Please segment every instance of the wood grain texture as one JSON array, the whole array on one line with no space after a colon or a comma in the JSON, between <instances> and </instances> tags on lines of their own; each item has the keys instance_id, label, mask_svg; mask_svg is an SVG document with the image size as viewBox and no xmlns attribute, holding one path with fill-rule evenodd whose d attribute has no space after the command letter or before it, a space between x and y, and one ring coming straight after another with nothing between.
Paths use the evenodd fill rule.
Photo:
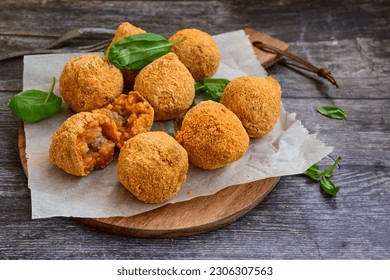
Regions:
<instances>
[{"instance_id":1,"label":"wood grain texture","mask_svg":"<svg viewBox=\"0 0 390 280\"><path fill-rule=\"evenodd\" d=\"M261 42L275 47L283 51L287 51L289 45L285 42L263 33L256 30L252 28L245 28L245 33L249 36L249 40L253 43L254 42ZM254 51L262 66L266 69L270 67L282 59L282 56L271 52L266 52L262 50L255 47Z\"/></svg>"},{"instance_id":2,"label":"wood grain texture","mask_svg":"<svg viewBox=\"0 0 390 280\"><path fill-rule=\"evenodd\" d=\"M299 175L282 177L275 189L261 203L242 218L222 229L194 236L170 239L153 239L131 238L105 233L66 218L58 218L31 220L30 194L18 154L17 134L20 123L6 107L8 100L22 88L23 59L0 62L0 225L0 259L390 259L390 253L390 193L389 94L389 6L386 2L374 0L342 1L256 1L63 1L36 1L0 1L0 52L33 47L46 44L65 31L78 26L114 27L125 20L166 36L183 27L197 27L214 34L250 27L281 39L289 44L289 51L305 58L317 65L328 67L341 85L338 90L315 76L294 71L277 64L268 69L268 73L277 78L283 89L283 102L289 112L294 112L311 133L317 133L319 138L335 148L332 157L343 156L340 168L335 170L332 180L342 188L335 198L328 197L321 192L317 183ZM342 121L328 119L316 113L316 106L332 104L342 107L349 117ZM320 162L322 169L330 165L330 160ZM46 24L48 18L53 19L53 24Z\"/></svg>"}]
</instances>

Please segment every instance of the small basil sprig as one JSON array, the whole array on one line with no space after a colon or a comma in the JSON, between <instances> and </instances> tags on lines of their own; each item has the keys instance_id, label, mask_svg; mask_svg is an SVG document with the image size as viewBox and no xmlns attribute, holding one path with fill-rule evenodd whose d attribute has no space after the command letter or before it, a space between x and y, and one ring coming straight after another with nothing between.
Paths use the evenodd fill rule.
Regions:
<instances>
[{"instance_id":1,"label":"small basil sprig","mask_svg":"<svg viewBox=\"0 0 390 280\"><path fill-rule=\"evenodd\" d=\"M209 99L214 101L219 102L220 99L226 86L230 83L230 80L221 78L222 79L214 78L209 78L199 82L195 82L195 93L198 94L203 94L206 99Z\"/></svg>"},{"instance_id":2,"label":"small basil sprig","mask_svg":"<svg viewBox=\"0 0 390 280\"><path fill-rule=\"evenodd\" d=\"M160 35L152 33L143 33L130 36L120 40L111 46L108 57L108 60L119 69L136 70L141 69L154 60L170 52L171 48L175 45L184 41L187 38L183 37L180 41L171 42Z\"/></svg>"},{"instance_id":3,"label":"small basil sprig","mask_svg":"<svg viewBox=\"0 0 390 280\"><path fill-rule=\"evenodd\" d=\"M343 110L337 107L319 106L318 108L317 106L317 111L323 115L334 119L345 119L347 115L346 114Z\"/></svg>"},{"instance_id":4,"label":"small basil sprig","mask_svg":"<svg viewBox=\"0 0 390 280\"><path fill-rule=\"evenodd\" d=\"M37 90L28 90L21 92L17 94L8 102L7 106L11 109L14 114L22 120L28 123L33 123L52 116L58 112L61 108L62 98L53 94L54 87L56 80L53 76L51 88L48 92Z\"/></svg>"},{"instance_id":5,"label":"small basil sprig","mask_svg":"<svg viewBox=\"0 0 390 280\"><path fill-rule=\"evenodd\" d=\"M324 170L319 170L319 168L317 164L312 165L312 166L303 173L303 175L305 175L316 181L320 180L320 187L321 187L323 191L330 195L335 196L340 189L340 187L335 185L334 184L329 178L333 175L333 172L335 168L341 159L342 158L338 157L331 167L328 168Z\"/></svg>"}]
</instances>

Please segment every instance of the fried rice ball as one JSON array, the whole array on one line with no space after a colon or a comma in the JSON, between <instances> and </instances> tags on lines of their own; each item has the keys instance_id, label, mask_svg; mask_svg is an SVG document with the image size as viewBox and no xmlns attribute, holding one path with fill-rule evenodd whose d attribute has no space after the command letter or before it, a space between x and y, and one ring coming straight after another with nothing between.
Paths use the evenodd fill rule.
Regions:
<instances>
[{"instance_id":1,"label":"fried rice ball","mask_svg":"<svg viewBox=\"0 0 390 280\"><path fill-rule=\"evenodd\" d=\"M110 63L105 56L94 54L85 54L72 59L66 63L61 73L59 84L60 93L66 103L76 112L89 111L103 107L111 102L122 93L123 87L123 78L120 70Z\"/></svg>"},{"instance_id":2,"label":"fried rice ball","mask_svg":"<svg viewBox=\"0 0 390 280\"><path fill-rule=\"evenodd\" d=\"M115 122L118 130L117 148L121 148L126 141L137 134L150 131L153 124L154 116L154 111L152 107L145 98L144 98L137 92L133 91L126 94L122 94L114 100L115 101L104 108L92 111L95 113L100 113L105 115Z\"/></svg>"},{"instance_id":3,"label":"fried rice ball","mask_svg":"<svg viewBox=\"0 0 390 280\"><path fill-rule=\"evenodd\" d=\"M119 25L110 44L105 52L107 57L107 59L112 45L116 43L120 40L126 38L126 37L138 34L146 33L146 31L131 24L127 22L123 22L123 23ZM123 75L124 83L124 89L125 91L129 91L133 89L135 77L137 76L140 70L132 70L122 69L121 71Z\"/></svg>"},{"instance_id":4,"label":"fried rice ball","mask_svg":"<svg viewBox=\"0 0 390 280\"><path fill-rule=\"evenodd\" d=\"M282 90L278 82L273 77L267 77L263 78L251 76L245 76L237 78L229 83L224 90L220 102L237 115L251 138L259 138L269 133L274 128L280 113L280 107Z\"/></svg>"},{"instance_id":5,"label":"fried rice ball","mask_svg":"<svg viewBox=\"0 0 390 280\"><path fill-rule=\"evenodd\" d=\"M191 105L195 96L194 80L188 70L174 53L169 53L152 62L143 68L138 75L135 80L134 90L139 92L152 106L154 108L156 121L163 121L173 119L188 109Z\"/></svg>"},{"instance_id":6,"label":"fried rice ball","mask_svg":"<svg viewBox=\"0 0 390 280\"><path fill-rule=\"evenodd\" d=\"M105 115L87 112L80 112L69 117L53 135L51 144L49 150L49 161L61 169L70 174L77 176L85 176L95 169L105 168L113 159L115 144L114 140L116 132L115 124Z\"/></svg>"},{"instance_id":7,"label":"fried rice ball","mask_svg":"<svg viewBox=\"0 0 390 280\"><path fill-rule=\"evenodd\" d=\"M171 51L174 52L189 70L196 81L200 81L206 78L212 77L217 71L220 61L220 51L213 37L207 33L197 29L183 29L178 31L172 36L168 40L174 42L186 37L184 41L172 47Z\"/></svg>"},{"instance_id":8,"label":"fried rice ball","mask_svg":"<svg viewBox=\"0 0 390 280\"><path fill-rule=\"evenodd\" d=\"M249 144L249 138L245 130L237 116L221 104L213 101L203 101L188 111L184 118L180 129L176 136L176 140L186 149L190 162L196 166L205 169L216 169L227 165L241 158L245 153Z\"/></svg>"},{"instance_id":9,"label":"fried rice ball","mask_svg":"<svg viewBox=\"0 0 390 280\"><path fill-rule=\"evenodd\" d=\"M174 138L164 132L157 131L139 134L127 141L125 143L120 152L118 160L118 177L123 186L142 202L149 203L161 203L175 196L185 182L188 169L188 158L187 153L184 148L177 143Z\"/></svg>"}]
</instances>

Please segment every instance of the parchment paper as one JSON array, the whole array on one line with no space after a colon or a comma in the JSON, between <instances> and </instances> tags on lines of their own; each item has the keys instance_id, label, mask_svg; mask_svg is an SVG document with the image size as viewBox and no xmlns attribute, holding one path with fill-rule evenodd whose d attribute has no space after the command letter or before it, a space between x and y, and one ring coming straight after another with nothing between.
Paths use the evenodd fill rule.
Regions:
<instances>
[{"instance_id":1,"label":"parchment paper","mask_svg":"<svg viewBox=\"0 0 390 280\"><path fill-rule=\"evenodd\" d=\"M28 161L28 185L31 190L32 204L32 219L58 216L91 217L129 216L151 210L165 204L144 204L132 196L119 182L117 178L117 163L116 158L106 169L94 171L87 177L77 177L69 175L48 162L48 151L53 133L72 112L64 102L61 113L48 119L32 124L25 124L27 163ZM187 175L187 180L176 197L166 203L173 203L190 199L200 196L213 194L225 187L241 183L245 183L270 177L299 174L331 152L333 148L327 146L317 139L315 135L309 134L295 115L285 112L281 103L282 112L274 129L267 135L260 139L252 140L245 156L239 160L225 167L210 171L202 170L191 165ZM237 31L214 36L221 50L221 65L215 77L232 79L244 75L265 76L266 72L257 60L250 44L243 31ZM59 78L60 74L65 63L70 59L81 54L57 54L53 55L43 55L25 56L23 81L24 89L38 89L47 91L50 87L52 77ZM159 129L163 126L171 127L171 122L155 125L153 129ZM59 94L57 82L54 93Z\"/></svg>"}]
</instances>

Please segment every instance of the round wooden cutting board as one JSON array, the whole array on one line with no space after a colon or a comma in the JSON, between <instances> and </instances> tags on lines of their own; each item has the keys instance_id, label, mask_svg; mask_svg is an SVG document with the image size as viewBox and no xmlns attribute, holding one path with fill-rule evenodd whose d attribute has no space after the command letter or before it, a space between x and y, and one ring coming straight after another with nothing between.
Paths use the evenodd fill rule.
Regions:
<instances>
[{"instance_id":1,"label":"round wooden cutting board","mask_svg":"<svg viewBox=\"0 0 390 280\"><path fill-rule=\"evenodd\" d=\"M203 233L220 228L233 222L243 216L256 206L269 194L279 181L280 177L274 177L246 184L237 185L228 187L212 195L195 198L187 201L166 205L151 211L128 217L90 218L74 218L75 220L101 230L111 233L136 237L151 238L168 238L193 235ZM276 44L283 49L287 49L288 45L283 42L262 33L257 32L252 29L245 29L246 34L248 35L251 41L258 40L271 44ZM19 151L21 160L25 173L28 176L24 127L23 122L19 129L18 139ZM263 66L268 67L279 59L275 55L255 50L256 55Z\"/></svg>"},{"instance_id":2,"label":"round wooden cutting board","mask_svg":"<svg viewBox=\"0 0 390 280\"><path fill-rule=\"evenodd\" d=\"M173 238L171 237L187 236L207 232L224 226L230 224L244 215L259 204L276 185L281 177L276 177L245 184L233 186L224 189L213 195L199 197L183 202L166 205L157 209L129 217L89 218L74 218L75 220L99 229L112 233L136 237ZM18 138L19 151L22 164L24 170L27 176L28 171L25 147L25 140L24 125L22 123L19 129Z\"/></svg>"}]
</instances>

